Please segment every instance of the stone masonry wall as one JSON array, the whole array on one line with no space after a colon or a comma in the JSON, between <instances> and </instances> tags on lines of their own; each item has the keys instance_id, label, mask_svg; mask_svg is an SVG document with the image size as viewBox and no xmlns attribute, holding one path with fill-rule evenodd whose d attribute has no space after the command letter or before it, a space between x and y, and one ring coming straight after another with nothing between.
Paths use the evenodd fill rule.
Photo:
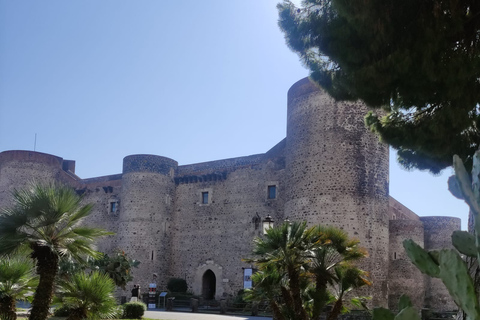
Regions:
<instances>
[{"instance_id":1,"label":"stone masonry wall","mask_svg":"<svg viewBox=\"0 0 480 320\"><path fill-rule=\"evenodd\" d=\"M399 299L402 294L407 294L410 298L417 310L421 310L424 304L425 290L425 277L413 264L408 257L403 247L403 241L410 238L423 248L424 244L424 234L423 223L419 220L390 220L389 225L390 234L389 239L389 249L390 253L389 268L389 308L392 310L398 310L398 305Z\"/></svg>"},{"instance_id":2,"label":"stone masonry wall","mask_svg":"<svg viewBox=\"0 0 480 320\"><path fill-rule=\"evenodd\" d=\"M442 217L434 216L432 217L420 217L420 219L424 225L424 242L426 250L432 250L448 248L452 249L454 248L451 242L451 234L456 230L460 230L461 225L461 221L459 218L449 217ZM458 309L441 280L437 278L426 277L426 283L425 288L426 292L425 297L425 306L433 310L444 311L450 311Z\"/></svg>"},{"instance_id":3,"label":"stone masonry wall","mask_svg":"<svg viewBox=\"0 0 480 320\"><path fill-rule=\"evenodd\" d=\"M32 182L36 182L57 181L73 185L75 184L75 179L62 169L63 159L52 155L36 152L15 150L17 151L7 151L0 153L0 203L3 207L12 204L12 199L11 195L14 189L22 189Z\"/></svg>"},{"instance_id":4,"label":"stone masonry wall","mask_svg":"<svg viewBox=\"0 0 480 320\"><path fill-rule=\"evenodd\" d=\"M122 180L120 179L112 180L100 179L96 181L92 180L88 183L84 183L77 187L77 193L83 197L83 203L92 203L93 205L92 213L84 223L86 225L97 228L101 228L111 232L119 233L119 217L122 208L121 203ZM117 249L121 249L116 235L100 238L97 242L97 247L99 251L109 253ZM115 203L114 212L112 212L112 203Z\"/></svg>"},{"instance_id":5,"label":"stone masonry wall","mask_svg":"<svg viewBox=\"0 0 480 320\"><path fill-rule=\"evenodd\" d=\"M153 274L158 273L157 284L161 287L165 287L169 271L172 225L173 200L175 191L174 176L177 165L176 161L164 157L148 155L134 155L124 158L121 199L121 208L119 216L117 239L119 247L123 250L132 258L141 261L139 268L134 270L135 274L135 282L145 289L153 280Z\"/></svg>"},{"instance_id":6,"label":"stone masonry wall","mask_svg":"<svg viewBox=\"0 0 480 320\"><path fill-rule=\"evenodd\" d=\"M420 220L418 216L414 212L409 209L392 197L390 195L389 200L389 219L392 220Z\"/></svg>"},{"instance_id":7,"label":"stone masonry wall","mask_svg":"<svg viewBox=\"0 0 480 320\"><path fill-rule=\"evenodd\" d=\"M387 306L388 236L388 146L379 142L377 137L366 129L363 122L363 116L367 111L366 107L357 103L337 103L307 78L293 85L288 94L288 109L286 155L286 176L285 215L295 220L306 220L310 225L317 224L333 225L345 230L350 236L359 239L362 246L368 250L370 257L364 260L361 265L370 275L374 285L363 292L373 296L373 304L379 306Z\"/></svg>"},{"instance_id":8,"label":"stone masonry wall","mask_svg":"<svg viewBox=\"0 0 480 320\"><path fill-rule=\"evenodd\" d=\"M261 222L267 215L271 215L276 222L283 220L283 206L282 193L284 192L283 169L277 171L275 162L267 161L261 164L242 167L230 172L224 180L181 183L177 185L173 221L174 227L173 231L171 269L171 276L185 278L195 293L201 294L203 273L209 269L213 271L216 277L216 297L220 298L224 296L233 295L243 288L243 272L242 267L251 267L240 259L250 257L254 237L261 235ZM277 185L277 199L267 199L267 185ZM208 192L208 204L202 204L202 192Z\"/></svg>"}]
</instances>

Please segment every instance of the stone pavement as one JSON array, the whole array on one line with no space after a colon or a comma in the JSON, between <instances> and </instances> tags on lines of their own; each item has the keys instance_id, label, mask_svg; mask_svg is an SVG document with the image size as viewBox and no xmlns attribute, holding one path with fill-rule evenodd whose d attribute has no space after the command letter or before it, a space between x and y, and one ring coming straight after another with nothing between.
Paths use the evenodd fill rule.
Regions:
<instances>
[{"instance_id":1,"label":"stone pavement","mask_svg":"<svg viewBox=\"0 0 480 320\"><path fill-rule=\"evenodd\" d=\"M273 318L267 317L241 316L233 316L214 314L197 313L185 312L178 312L156 311L145 311L144 318L158 319L167 320L270 320Z\"/></svg>"}]
</instances>

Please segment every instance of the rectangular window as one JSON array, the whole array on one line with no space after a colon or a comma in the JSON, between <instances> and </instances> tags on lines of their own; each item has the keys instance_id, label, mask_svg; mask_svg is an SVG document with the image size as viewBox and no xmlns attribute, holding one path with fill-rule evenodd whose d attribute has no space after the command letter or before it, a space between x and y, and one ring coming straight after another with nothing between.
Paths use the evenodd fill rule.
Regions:
<instances>
[{"instance_id":1,"label":"rectangular window","mask_svg":"<svg viewBox=\"0 0 480 320\"><path fill-rule=\"evenodd\" d=\"M202 192L202 204L208 204L208 192Z\"/></svg>"},{"instance_id":2,"label":"rectangular window","mask_svg":"<svg viewBox=\"0 0 480 320\"><path fill-rule=\"evenodd\" d=\"M115 213L117 210L117 203L115 202L111 202L110 205L110 211L111 213Z\"/></svg>"},{"instance_id":3,"label":"rectangular window","mask_svg":"<svg viewBox=\"0 0 480 320\"><path fill-rule=\"evenodd\" d=\"M275 199L276 197L276 186L274 185L270 185L272 186L268 186L268 199Z\"/></svg>"}]
</instances>

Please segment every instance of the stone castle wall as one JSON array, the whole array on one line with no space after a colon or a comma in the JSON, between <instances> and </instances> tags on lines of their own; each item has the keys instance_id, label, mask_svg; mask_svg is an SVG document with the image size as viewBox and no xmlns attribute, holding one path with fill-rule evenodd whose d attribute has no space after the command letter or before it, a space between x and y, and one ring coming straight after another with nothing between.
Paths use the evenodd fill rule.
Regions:
<instances>
[{"instance_id":1,"label":"stone castle wall","mask_svg":"<svg viewBox=\"0 0 480 320\"><path fill-rule=\"evenodd\" d=\"M388 299L389 305L389 309L394 310L398 310L398 304L401 294L408 294L415 307L419 310L424 306L425 286L426 277L412 264L403 247L403 241L409 239L413 240L422 247L424 246L424 228L423 223L419 220L389 220L389 227L390 232L389 239L390 256L389 265L389 294Z\"/></svg>"},{"instance_id":2,"label":"stone castle wall","mask_svg":"<svg viewBox=\"0 0 480 320\"><path fill-rule=\"evenodd\" d=\"M420 217L420 221L422 221L424 226L424 241L425 249L430 250L442 249L445 248L454 249L451 240L452 231L460 230L461 222L460 218L432 216L433 217ZM433 310L448 311L458 309L451 298L445 286L440 279L436 278L426 277L425 287L426 291L425 296L425 306Z\"/></svg>"},{"instance_id":3,"label":"stone castle wall","mask_svg":"<svg viewBox=\"0 0 480 320\"><path fill-rule=\"evenodd\" d=\"M304 220L311 224L324 224L333 225L345 230L352 237L359 239L362 246L368 250L370 257L364 260L361 267L369 271L374 285L365 293L374 295L373 304L386 306L387 300L388 246L388 179L388 146L380 143L374 134L365 129L363 117L368 108L358 103L338 103L306 78L292 86L288 94L287 140L286 151L286 197L285 214L295 220Z\"/></svg>"},{"instance_id":4,"label":"stone castle wall","mask_svg":"<svg viewBox=\"0 0 480 320\"><path fill-rule=\"evenodd\" d=\"M262 235L261 221L269 214L278 225L285 219L307 221L310 225L322 223L342 228L352 237L359 239L371 256L362 263L362 267L369 272L374 285L362 293L373 295L373 304L379 306L395 303L401 292L407 291L420 306L424 289L432 295L445 293L441 287L432 282L424 282L422 277L406 259L400 243L409 236L428 249L450 244L450 232L459 227L458 221L435 217L418 219L416 215L388 195L388 147L382 144L363 125L364 106L357 103L337 103L306 78L293 85L288 95L287 137L264 154L181 166L172 159L151 155L134 155L125 157L122 174L80 180L75 174L75 163L55 156L29 151L7 151L0 153L0 207L9 205L11 189L24 187L33 178L39 181L55 180L70 185L83 195L85 203L94 203L93 213L85 223L112 231L117 235L102 239L98 245L101 251L123 250L131 257L141 261L140 268L134 270L134 282L145 288L152 280L153 273L157 274L158 290L164 291L167 280L171 277L185 278L195 294L206 294L205 274L214 275L215 288L207 288L218 298L234 295L243 287L243 268L252 267L241 260L250 256L253 238ZM272 200L268 196L268 186L275 186L276 194ZM428 301L433 307L432 297Z\"/></svg>"},{"instance_id":5,"label":"stone castle wall","mask_svg":"<svg viewBox=\"0 0 480 320\"><path fill-rule=\"evenodd\" d=\"M5 151L0 154L0 204L3 206L11 203L11 193L16 189L22 189L31 182L36 181L59 181L63 183L75 185L75 176L73 172L67 172L63 170L63 166L64 160L59 157L47 154L37 152L14 150L16 151Z\"/></svg>"},{"instance_id":6,"label":"stone castle wall","mask_svg":"<svg viewBox=\"0 0 480 320\"><path fill-rule=\"evenodd\" d=\"M119 221L118 242L120 247L129 255L141 261L139 268L135 271L139 276L137 280L144 286L152 279L154 273L161 275L157 280L157 284L162 287L166 286L166 279L165 275L169 273L170 255L172 232L172 218L174 206L173 200L175 193L174 175L178 165L176 161L163 157L148 155L135 155L124 158L123 167L122 190L121 196L122 204L122 210Z\"/></svg>"},{"instance_id":7,"label":"stone castle wall","mask_svg":"<svg viewBox=\"0 0 480 320\"><path fill-rule=\"evenodd\" d=\"M186 278L188 283L192 284L192 289L197 292L201 292L201 272L206 264L210 261L222 267L221 279L217 279L216 295L221 297L225 294L233 295L243 288L242 269L250 266L240 260L250 256L253 238L261 235L261 220L268 215L272 216L275 221L283 221L283 201L281 197L284 188L283 177L283 170L275 170L275 164L266 162L260 165L253 165L240 168L228 174L225 179L214 181L205 181L189 183L180 183L177 187L175 202L174 226L172 249L172 276ZM267 199L267 185L276 185L278 198L274 199ZM202 204L201 192L208 192L208 203Z\"/></svg>"}]
</instances>

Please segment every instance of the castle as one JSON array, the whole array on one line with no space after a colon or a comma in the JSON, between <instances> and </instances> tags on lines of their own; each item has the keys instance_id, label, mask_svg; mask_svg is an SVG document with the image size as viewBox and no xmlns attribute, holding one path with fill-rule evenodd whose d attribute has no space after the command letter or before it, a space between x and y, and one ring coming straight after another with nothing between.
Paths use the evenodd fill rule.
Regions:
<instances>
[{"instance_id":1,"label":"castle","mask_svg":"<svg viewBox=\"0 0 480 320\"><path fill-rule=\"evenodd\" d=\"M373 284L364 293L373 296L373 305L395 308L402 292L408 294L418 307L426 306L438 310L457 309L440 280L425 277L411 264L402 247L402 240L410 238L428 249L451 247L450 234L460 228L460 219L448 217L420 217L389 196L389 166L388 147L364 127L363 117L368 108L359 103L336 102L307 78L294 84L288 92L287 137L265 153L230 159L179 166L175 160L155 155L131 155L124 158L122 174L85 179L75 176L75 162L51 155L32 151L5 151L0 153L0 207L10 205L12 189L24 187L32 178L38 181L55 180L71 186L84 196L84 201L95 204L92 215L86 223L112 231L117 234L100 241L98 249L107 253L119 247L131 257L141 261L139 268L134 270L135 282L145 288L156 272L158 285L161 291L170 277L185 278L194 293L217 299L235 294L244 287L245 276L252 267L241 260L250 256L253 238L263 235L261 223L268 215L278 224L285 219L337 226L359 240L370 256L360 266L368 271Z\"/></svg>"}]
</instances>

